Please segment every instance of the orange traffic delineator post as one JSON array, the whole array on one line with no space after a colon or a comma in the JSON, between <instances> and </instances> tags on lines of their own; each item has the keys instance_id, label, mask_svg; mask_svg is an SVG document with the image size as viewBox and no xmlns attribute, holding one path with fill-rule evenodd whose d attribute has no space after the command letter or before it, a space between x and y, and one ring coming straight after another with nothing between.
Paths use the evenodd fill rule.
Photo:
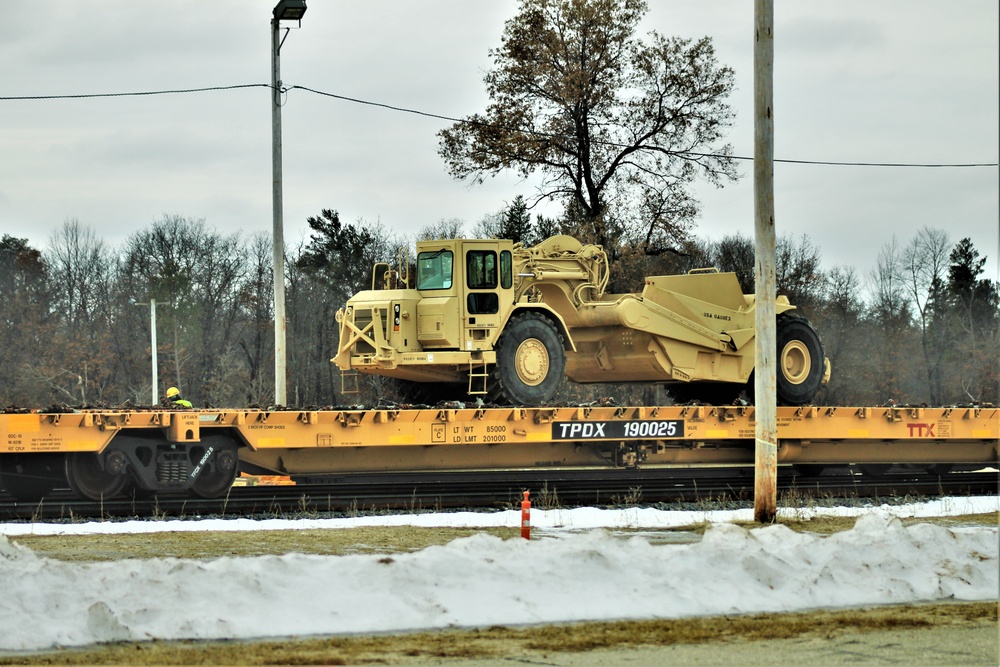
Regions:
<instances>
[{"instance_id":1,"label":"orange traffic delineator post","mask_svg":"<svg viewBox=\"0 0 1000 667\"><path fill-rule=\"evenodd\" d=\"M530 520L530 512L531 506L529 498L529 491L524 491L521 506L521 537L530 540L530 529L531 525Z\"/></svg>"}]
</instances>

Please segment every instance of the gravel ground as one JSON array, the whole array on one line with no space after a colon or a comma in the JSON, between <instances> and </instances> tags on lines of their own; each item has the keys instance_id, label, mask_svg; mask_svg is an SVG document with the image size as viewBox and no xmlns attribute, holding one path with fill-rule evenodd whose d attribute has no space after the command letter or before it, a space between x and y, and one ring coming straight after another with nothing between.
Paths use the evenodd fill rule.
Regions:
<instances>
[{"instance_id":1,"label":"gravel ground","mask_svg":"<svg viewBox=\"0 0 1000 667\"><path fill-rule=\"evenodd\" d=\"M1000 638L997 602L889 606L865 609L651 621L592 623L515 628L501 627L406 634L336 637L290 638L242 642L125 642L60 651L0 655L0 664L135 665L260 665L264 664L387 665L446 665L450 667L522 664L586 667L629 665L720 665L745 667L787 665L929 665L936 667L1000 664Z\"/></svg>"},{"instance_id":2,"label":"gravel ground","mask_svg":"<svg viewBox=\"0 0 1000 667\"><path fill-rule=\"evenodd\" d=\"M941 626L916 629L842 632L829 636L805 635L791 639L719 642L652 647L601 649L581 653L545 652L482 660L432 660L394 661L386 664L439 664L451 667L467 667L489 665L508 665L512 662L573 667L676 665L771 667L779 665L806 665L823 666L846 665L922 665L947 666L1000 664L1000 634L996 620L986 620L958 627Z\"/></svg>"}]
</instances>

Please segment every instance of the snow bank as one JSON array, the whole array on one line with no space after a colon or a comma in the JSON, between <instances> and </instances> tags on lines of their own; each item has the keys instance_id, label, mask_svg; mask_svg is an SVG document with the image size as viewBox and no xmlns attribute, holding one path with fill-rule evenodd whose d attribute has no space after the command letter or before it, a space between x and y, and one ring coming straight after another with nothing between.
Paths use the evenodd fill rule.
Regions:
<instances>
[{"instance_id":1,"label":"snow bank","mask_svg":"<svg viewBox=\"0 0 1000 667\"><path fill-rule=\"evenodd\" d=\"M408 554L332 556L289 555L202 561L171 559L133 560L103 563L71 563L40 557L0 536L0 650L28 650L122 640L251 638L295 635L386 632L449 627L618 619L646 619L946 600L996 600L1000 584L997 527L947 528L926 524L903 527L898 519L868 512L849 530L825 538L796 532L780 525L748 530L726 523L712 525L699 543L654 545L641 536L622 539L599 529L545 540L502 539L482 534Z\"/></svg>"}]
</instances>

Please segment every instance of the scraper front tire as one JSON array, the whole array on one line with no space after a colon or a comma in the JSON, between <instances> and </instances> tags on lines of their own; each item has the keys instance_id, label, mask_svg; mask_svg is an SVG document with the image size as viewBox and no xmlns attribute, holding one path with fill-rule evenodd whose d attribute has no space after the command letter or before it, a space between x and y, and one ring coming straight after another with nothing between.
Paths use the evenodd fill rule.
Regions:
<instances>
[{"instance_id":1,"label":"scraper front tire","mask_svg":"<svg viewBox=\"0 0 1000 667\"><path fill-rule=\"evenodd\" d=\"M491 399L494 403L517 406L537 406L552 400L564 380L566 357L561 334L550 319L539 313L529 312L511 318L496 345L497 362L491 378Z\"/></svg>"}]
</instances>

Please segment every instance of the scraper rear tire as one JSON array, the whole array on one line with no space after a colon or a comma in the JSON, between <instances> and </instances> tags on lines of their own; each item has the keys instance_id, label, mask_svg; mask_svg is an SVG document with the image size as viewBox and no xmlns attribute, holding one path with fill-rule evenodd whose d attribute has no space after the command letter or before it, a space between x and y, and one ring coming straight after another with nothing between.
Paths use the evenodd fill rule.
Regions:
<instances>
[{"instance_id":1,"label":"scraper rear tire","mask_svg":"<svg viewBox=\"0 0 1000 667\"><path fill-rule=\"evenodd\" d=\"M822 386L825 369L825 357L820 337L805 318L795 313L784 313L777 318L777 404L797 406L811 403Z\"/></svg>"}]
</instances>

